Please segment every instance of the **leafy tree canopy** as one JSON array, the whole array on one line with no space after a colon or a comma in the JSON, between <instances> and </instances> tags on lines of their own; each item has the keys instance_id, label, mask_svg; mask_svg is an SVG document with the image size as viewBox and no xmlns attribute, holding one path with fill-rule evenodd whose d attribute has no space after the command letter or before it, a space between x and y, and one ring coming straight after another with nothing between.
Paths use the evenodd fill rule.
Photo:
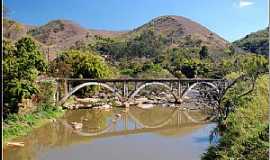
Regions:
<instances>
[{"instance_id":1,"label":"leafy tree canopy","mask_svg":"<svg viewBox=\"0 0 270 160\"><path fill-rule=\"evenodd\" d=\"M32 39L27 37L28 38L23 38L14 44L10 41L4 39L3 46L3 75L4 85L5 99L4 97L5 108L4 110L5 114L11 112L16 112L17 108L17 103L19 103L22 98L29 98L33 94L37 93L37 88L35 84L35 80L40 73L45 72L47 68L47 64L42 53L39 51L38 46Z\"/></svg>"}]
</instances>

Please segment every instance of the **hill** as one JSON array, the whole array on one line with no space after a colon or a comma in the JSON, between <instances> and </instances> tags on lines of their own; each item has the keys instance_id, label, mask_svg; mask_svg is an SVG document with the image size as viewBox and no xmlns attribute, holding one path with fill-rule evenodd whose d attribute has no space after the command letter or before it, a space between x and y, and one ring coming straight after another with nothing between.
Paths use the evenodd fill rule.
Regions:
<instances>
[{"instance_id":1,"label":"hill","mask_svg":"<svg viewBox=\"0 0 270 160\"><path fill-rule=\"evenodd\" d=\"M248 52L254 53L262 55L267 55L268 57L269 51L269 35L268 30L269 32L269 27L266 27L268 28L252 33L251 33L247 35L243 38L234 42L233 41L233 46L234 45Z\"/></svg>"},{"instance_id":2,"label":"hill","mask_svg":"<svg viewBox=\"0 0 270 160\"><path fill-rule=\"evenodd\" d=\"M3 35L4 37L15 41L25 36L26 36L28 31L35 28L35 26L26 25L15 21L14 20L6 19L4 17L3 22Z\"/></svg>"},{"instance_id":3,"label":"hill","mask_svg":"<svg viewBox=\"0 0 270 160\"><path fill-rule=\"evenodd\" d=\"M209 46L210 50L217 51L222 51L225 49L224 48L228 47L228 42L218 35L205 27L187 18L180 16L160 16L141 26L130 32L130 34L137 34L147 29L152 28L154 29L154 31L160 34L170 40L172 45L182 47L187 47L193 43L193 45L197 45L201 46L204 45Z\"/></svg>"},{"instance_id":4,"label":"hill","mask_svg":"<svg viewBox=\"0 0 270 160\"><path fill-rule=\"evenodd\" d=\"M228 46L228 42L216 34L205 27L193 21L183 17L179 16L162 16L156 18L145 24L133 30L129 31L121 32L100 30L86 29L75 23L71 21L65 20L55 20L51 21L44 25L37 27L30 26L21 24L11 20L7 20L6 24L4 24L4 37L15 40L23 36L31 36L36 40L41 43L42 48L44 51L49 53L49 60L54 59L57 52L59 51L68 49L77 44L86 43L92 42L96 40L96 36L103 37L107 37L115 39L122 41L128 41L137 37L138 35L143 34L147 30L153 29L154 34L162 36L166 42L165 44L166 48L175 47L200 47L204 45L208 47L210 52L213 55L218 57L220 55L217 53L223 53L224 49ZM148 43L151 41L147 41L144 43Z\"/></svg>"}]
</instances>

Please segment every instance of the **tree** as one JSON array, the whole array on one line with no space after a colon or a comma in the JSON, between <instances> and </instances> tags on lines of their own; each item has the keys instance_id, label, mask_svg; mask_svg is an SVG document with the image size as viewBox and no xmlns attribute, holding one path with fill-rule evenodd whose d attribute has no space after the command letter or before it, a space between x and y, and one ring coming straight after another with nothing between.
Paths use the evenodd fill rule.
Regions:
<instances>
[{"instance_id":1,"label":"tree","mask_svg":"<svg viewBox=\"0 0 270 160\"><path fill-rule=\"evenodd\" d=\"M153 28L148 28L150 29L145 30L137 36L134 38L129 40L127 44L127 51L129 56L133 57L146 58L159 56L161 54L165 44L166 40L165 38L155 32L154 32Z\"/></svg>"},{"instance_id":2,"label":"tree","mask_svg":"<svg viewBox=\"0 0 270 160\"><path fill-rule=\"evenodd\" d=\"M200 53L199 51L200 59L204 59L208 57L208 50L207 46L202 46Z\"/></svg>"},{"instance_id":3,"label":"tree","mask_svg":"<svg viewBox=\"0 0 270 160\"><path fill-rule=\"evenodd\" d=\"M111 68L107 65L103 58L96 53L92 51L69 50L61 53L58 56L50 65L50 71L52 75L62 77L84 78L91 78L96 79L105 78L111 76L112 74ZM90 93L89 91L92 91L93 87L87 87L80 90L75 94L82 96L82 95L86 95ZM77 85L75 82L73 85Z\"/></svg>"},{"instance_id":4,"label":"tree","mask_svg":"<svg viewBox=\"0 0 270 160\"><path fill-rule=\"evenodd\" d=\"M5 105L4 114L12 113L18 110L17 104L21 101L22 98L28 98L32 95L38 92L38 90L35 84L35 80L39 74L46 71L47 65L42 54L39 50L35 42L30 38L23 38L16 42L14 46L12 41L4 40L3 45L3 69L4 91L4 101Z\"/></svg>"}]
</instances>

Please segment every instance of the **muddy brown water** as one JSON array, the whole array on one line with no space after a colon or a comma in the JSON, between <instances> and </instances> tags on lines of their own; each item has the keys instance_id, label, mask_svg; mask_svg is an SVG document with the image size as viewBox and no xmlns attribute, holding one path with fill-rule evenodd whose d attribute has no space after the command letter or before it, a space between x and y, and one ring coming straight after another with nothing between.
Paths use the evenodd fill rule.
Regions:
<instances>
[{"instance_id":1,"label":"muddy brown water","mask_svg":"<svg viewBox=\"0 0 270 160\"><path fill-rule=\"evenodd\" d=\"M60 118L55 122L50 123L34 130L29 135L15 139L14 141L18 141L26 143L24 147L18 147L4 146L4 160L139 160L149 160L153 159L158 160L199 160L201 155L205 152L209 145L209 134L216 124L212 123L202 123L206 115L200 111L193 111L187 112L174 108L157 107L150 109L140 109L135 107L128 110L124 109L113 109L109 111L89 110L77 110L67 111L64 117ZM72 122L82 123L82 129L73 129Z\"/></svg>"}]
</instances>

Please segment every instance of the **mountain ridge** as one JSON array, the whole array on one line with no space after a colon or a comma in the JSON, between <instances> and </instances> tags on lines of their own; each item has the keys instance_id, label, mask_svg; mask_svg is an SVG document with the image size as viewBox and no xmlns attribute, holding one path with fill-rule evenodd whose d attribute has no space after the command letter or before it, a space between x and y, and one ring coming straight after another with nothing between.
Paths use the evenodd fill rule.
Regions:
<instances>
[{"instance_id":1,"label":"mountain ridge","mask_svg":"<svg viewBox=\"0 0 270 160\"><path fill-rule=\"evenodd\" d=\"M16 35L12 37L6 36L4 37L10 38L16 40L23 35L27 35L32 37L36 40L43 44L43 49L50 47L50 52L54 52L51 57L53 59L56 52L69 49L69 48L79 41L82 42L88 42L94 40L96 35L104 37L116 38L124 40L139 34L144 30L150 29L154 27L155 32L165 37L172 42L173 46L181 47L185 47L191 45L188 43L195 43L200 46L204 45L208 47L212 53L217 53L222 52L230 43L217 34L211 31L206 27L198 23L187 18L181 16L171 15L157 17L142 25L132 30L126 31L115 31L95 29L89 29L82 27L78 24L74 22L69 20L65 20L61 19L49 21L47 24L39 26L35 26L22 32L20 36L16 37ZM4 28L4 35L8 35L13 31L7 24ZM26 27L27 25L19 24Z\"/></svg>"}]
</instances>

